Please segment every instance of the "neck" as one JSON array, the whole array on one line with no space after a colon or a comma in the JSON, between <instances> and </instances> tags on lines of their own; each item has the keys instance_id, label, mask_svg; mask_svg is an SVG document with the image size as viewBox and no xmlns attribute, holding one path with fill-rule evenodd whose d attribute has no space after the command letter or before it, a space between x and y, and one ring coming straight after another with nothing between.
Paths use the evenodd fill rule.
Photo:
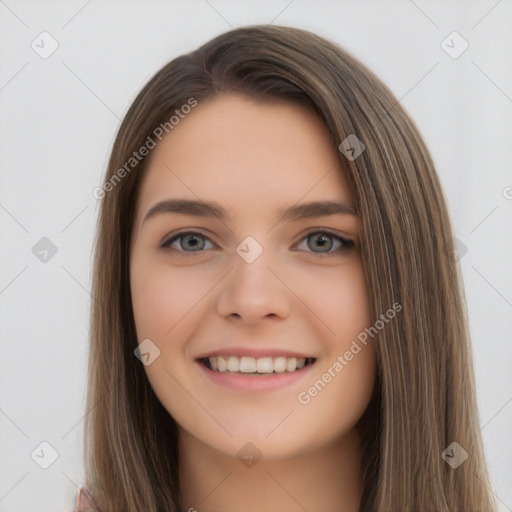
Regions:
<instances>
[{"instance_id":1,"label":"neck","mask_svg":"<svg viewBox=\"0 0 512 512\"><path fill-rule=\"evenodd\" d=\"M247 467L237 458L220 452L180 429L179 439L180 459L180 482L183 510L196 510L200 512L237 512L242 509L247 512L302 512L306 510L310 512L358 512L362 487L360 473L360 440L356 428L331 445L292 458L273 460L260 459L253 467Z\"/></svg>"}]
</instances>

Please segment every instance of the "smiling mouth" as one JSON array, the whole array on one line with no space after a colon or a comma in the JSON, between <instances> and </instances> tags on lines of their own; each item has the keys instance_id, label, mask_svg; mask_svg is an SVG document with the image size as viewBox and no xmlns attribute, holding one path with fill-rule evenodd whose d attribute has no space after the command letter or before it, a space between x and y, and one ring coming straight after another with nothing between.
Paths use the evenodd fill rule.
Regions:
<instances>
[{"instance_id":1,"label":"smiling mouth","mask_svg":"<svg viewBox=\"0 0 512 512\"><path fill-rule=\"evenodd\" d=\"M255 375L266 375L273 374L292 373L300 370L305 367L314 363L317 359L310 357L306 358L288 357L283 356L273 357L263 357L257 358L245 356L241 357L233 356L218 356L214 357L209 357L198 359L202 364L212 371L223 373Z\"/></svg>"}]
</instances>

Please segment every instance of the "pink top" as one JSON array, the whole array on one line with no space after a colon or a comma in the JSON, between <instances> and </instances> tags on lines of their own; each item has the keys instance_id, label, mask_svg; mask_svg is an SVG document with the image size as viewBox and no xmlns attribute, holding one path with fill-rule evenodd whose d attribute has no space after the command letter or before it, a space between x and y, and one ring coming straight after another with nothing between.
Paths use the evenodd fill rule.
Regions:
<instances>
[{"instance_id":1,"label":"pink top","mask_svg":"<svg viewBox=\"0 0 512 512\"><path fill-rule=\"evenodd\" d=\"M95 500L93 496L86 487L82 487L78 490L75 508L72 512L101 512L97 505Z\"/></svg>"}]
</instances>

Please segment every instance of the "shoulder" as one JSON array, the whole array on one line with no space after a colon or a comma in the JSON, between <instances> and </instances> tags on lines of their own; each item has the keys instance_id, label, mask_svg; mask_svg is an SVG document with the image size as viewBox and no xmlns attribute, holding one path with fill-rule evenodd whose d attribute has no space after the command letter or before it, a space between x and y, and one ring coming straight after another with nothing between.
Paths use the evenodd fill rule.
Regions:
<instances>
[{"instance_id":1,"label":"shoulder","mask_svg":"<svg viewBox=\"0 0 512 512\"><path fill-rule=\"evenodd\" d=\"M89 490L85 487L81 487L78 492L76 502L75 508L72 512L101 512L97 505L95 500L93 496Z\"/></svg>"}]
</instances>

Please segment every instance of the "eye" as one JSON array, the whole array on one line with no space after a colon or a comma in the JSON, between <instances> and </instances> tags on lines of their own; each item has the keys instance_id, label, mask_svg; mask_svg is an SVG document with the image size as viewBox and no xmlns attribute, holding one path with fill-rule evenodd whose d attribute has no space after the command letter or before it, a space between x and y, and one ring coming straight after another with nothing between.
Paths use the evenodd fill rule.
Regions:
<instances>
[{"instance_id":1,"label":"eye","mask_svg":"<svg viewBox=\"0 0 512 512\"><path fill-rule=\"evenodd\" d=\"M181 232L165 240L159 247L168 248L180 252L202 252L200 251L206 247L204 241L207 241L214 245L207 237L198 232L192 231L187 232ZM176 241L181 248L171 247Z\"/></svg>"},{"instance_id":2,"label":"eye","mask_svg":"<svg viewBox=\"0 0 512 512\"><path fill-rule=\"evenodd\" d=\"M336 256L347 252L354 246L354 242L333 234L327 231L316 231L310 233L300 241L306 241L308 248L320 248L321 252L312 251L316 254L323 256ZM337 240L337 245L332 241ZM332 251L332 247L336 247Z\"/></svg>"}]
</instances>

